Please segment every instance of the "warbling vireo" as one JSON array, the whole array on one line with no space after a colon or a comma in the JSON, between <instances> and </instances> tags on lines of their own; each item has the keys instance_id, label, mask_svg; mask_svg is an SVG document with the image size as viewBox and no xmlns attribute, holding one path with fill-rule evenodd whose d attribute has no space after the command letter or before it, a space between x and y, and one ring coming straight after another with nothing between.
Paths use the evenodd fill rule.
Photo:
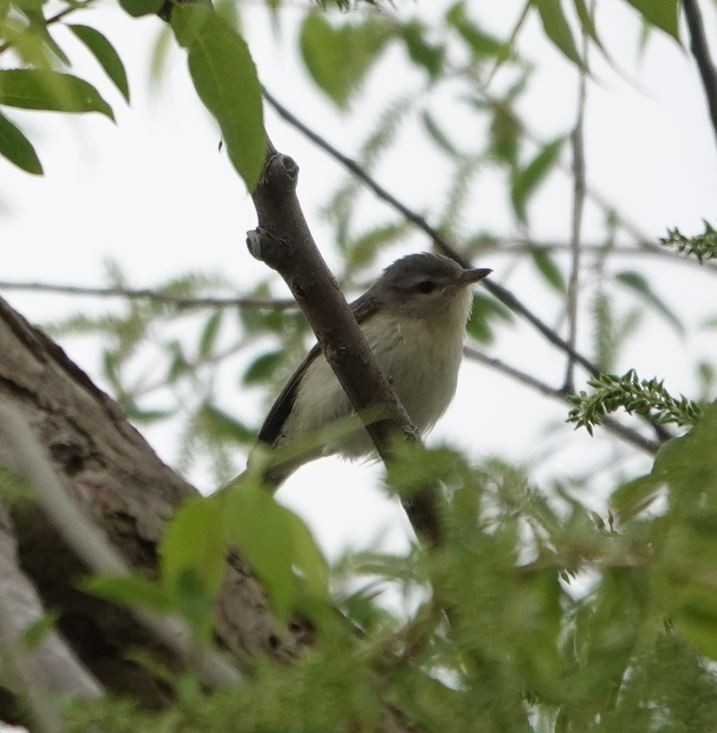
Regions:
<instances>
[{"instance_id":1,"label":"warbling vireo","mask_svg":"<svg viewBox=\"0 0 717 733\"><path fill-rule=\"evenodd\" d=\"M405 256L389 266L364 294L351 304L352 310L381 368L388 378L411 419L421 433L426 433L443 414L454 396L461 359L465 328L472 304L471 285L491 273L491 269L464 269L454 261L439 255L422 253ZM337 454L350 458L370 457L375 450L370 437L360 424L346 431L345 426L338 437L334 436L321 445L279 464L271 463L271 450L286 448L354 414L352 405L319 348L315 345L281 391L259 432L257 444L249 458L249 466L263 451L269 450L267 467L263 470L264 480L276 488L298 467L321 456Z\"/></svg>"}]
</instances>

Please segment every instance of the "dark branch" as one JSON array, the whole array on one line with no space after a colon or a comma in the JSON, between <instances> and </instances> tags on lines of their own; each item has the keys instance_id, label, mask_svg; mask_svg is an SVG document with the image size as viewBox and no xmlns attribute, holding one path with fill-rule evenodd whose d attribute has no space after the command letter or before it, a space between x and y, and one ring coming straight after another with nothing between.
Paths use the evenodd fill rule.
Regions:
<instances>
[{"instance_id":1,"label":"dark branch","mask_svg":"<svg viewBox=\"0 0 717 733\"><path fill-rule=\"evenodd\" d=\"M705 94L714 133L717 139L717 71L712 61L706 36L702 17L697 0L684 0L684 10L689 30L691 50L697 64Z\"/></svg>"},{"instance_id":2,"label":"dark branch","mask_svg":"<svg viewBox=\"0 0 717 733\"><path fill-rule=\"evenodd\" d=\"M565 389L555 388L539 379L496 358L488 356L475 348L467 345L464 349L465 356L507 376L546 396L566 403L568 394ZM656 454L661 444L648 439L638 432L621 424L616 420L608 417L604 419L603 426L609 431L638 448L652 455Z\"/></svg>"},{"instance_id":3,"label":"dark branch","mask_svg":"<svg viewBox=\"0 0 717 733\"><path fill-rule=\"evenodd\" d=\"M421 216L401 202L373 179L360 164L342 153L322 137L302 123L263 87L263 96L279 115L337 160L361 180L383 200L403 214L406 218L431 238L437 249L466 268L471 267L470 262L453 248L444 237ZM485 288L508 308L525 319L551 343L564 352L593 376L597 376L600 372L597 366L570 346L557 332L546 324L528 308L512 293L487 277L483 282ZM651 425L659 438L664 441L672 436L662 425Z\"/></svg>"},{"instance_id":4,"label":"dark branch","mask_svg":"<svg viewBox=\"0 0 717 733\"><path fill-rule=\"evenodd\" d=\"M144 300L176 306L182 308L220 308L231 307L285 309L291 309L296 307L296 302L292 299L278 299L243 297L217 297L183 296L174 295L151 289L138 289L114 287L109 288L35 282L20 282L0 281L0 290L25 290L70 295L105 297L105 298L120 297L130 299Z\"/></svg>"},{"instance_id":5,"label":"dark branch","mask_svg":"<svg viewBox=\"0 0 717 733\"><path fill-rule=\"evenodd\" d=\"M390 462L392 441L398 436L413 441L419 441L418 433L379 367L342 293L318 250L304 217L296 193L298 167L292 159L270 149L262 176L252 196L257 212L259 227L248 234L247 245L252 255L277 271L283 277L309 321L325 356L358 414L369 408L382 407L380 419L365 425L383 461ZM431 544L439 542L439 527L434 490L427 489L403 504L418 536Z\"/></svg>"}]
</instances>

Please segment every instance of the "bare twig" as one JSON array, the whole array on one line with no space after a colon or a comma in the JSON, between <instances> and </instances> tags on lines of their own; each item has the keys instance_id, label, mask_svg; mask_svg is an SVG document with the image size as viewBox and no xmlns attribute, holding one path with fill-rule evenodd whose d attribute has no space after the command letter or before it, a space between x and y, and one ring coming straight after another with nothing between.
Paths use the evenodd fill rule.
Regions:
<instances>
[{"instance_id":1,"label":"bare twig","mask_svg":"<svg viewBox=\"0 0 717 733\"><path fill-rule=\"evenodd\" d=\"M705 94L714 133L717 139L717 71L712 61L708 43L705 33L703 21L697 0L684 0L683 5L690 35L690 48L697 64Z\"/></svg>"},{"instance_id":2,"label":"bare twig","mask_svg":"<svg viewBox=\"0 0 717 733\"><path fill-rule=\"evenodd\" d=\"M321 136L303 123L264 88L263 93L265 98L278 114L343 165L361 180L381 199L385 201L431 238L437 248L446 255L465 267L470 267L470 263L450 245L446 239L421 216L400 201L374 180L360 164L342 153ZM539 318L512 293L489 278L482 281L485 288L511 310L522 317L541 333L547 340L572 358L594 377L600 373L597 366L570 346L558 333ZM661 440L667 440L672 436L662 425L651 425Z\"/></svg>"},{"instance_id":3,"label":"bare twig","mask_svg":"<svg viewBox=\"0 0 717 733\"><path fill-rule=\"evenodd\" d=\"M565 389L555 388L543 381L496 358L488 356L472 346L464 346L464 352L465 356L507 376L546 396L566 403L568 395ZM611 418L607 418L602 422L605 428L625 441L652 455L656 454L661 445L646 438L641 434Z\"/></svg>"},{"instance_id":4,"label":"bare twig","mask_svg":"<svg viewBox=\"0 0 717 733\"><path fill-rule=\"evenodd\" d=\"M107 298L117 297L131 299L144 300L176 306L182 308L223 308L228 307L261 308L280 310L296 308L296 302L292 299L279 299L244 297L220 297L178 296L151 289L138 289L115 287L111 288L37 282L22 282L0 281L0 290L33 291L79 296L93 296Z\"/></svg>"},{"instance_id":5,"label":"bare twig","mask_svg":"<svg viewBox=\"0 0 717 733\"><path fill-rule=\"evenodd\" d=\"M567 296L568 344L575 350L577 335L577 328L582 222L586 191L585 157L584 144L584 124L587 89L586 83L589 40L587 32L583 29L583 61L585 65L579 69L579 79L576 123L571 136L573 187L573 194L571 224L571 262ZM574 371L575 361L572 355L568 355L564 385L567 392L574 392ZM594 0L590 9L591 16L594 11Z\"/></svg>"},{"instance_id":6,"label":"bare twig","mask_svg":"<svg viewBox=\"0 0 717 733\"><path fill-rule=\"evenodd\" d=\"M397 210L409 221L430 237L438 249L464 267L471 267L470 263L449 244L447 240L420 215L404 204L374 180L359 163L342 153L322 137L299 120L264 88L263 93L267 101L282 117L342 164L369 187L376 195ZM572 349L566 341L525 306L510 292L487 277L482 283L492 294L509 308L527 320L553 344L569 354L589 372L595 376L599 373L598 368L586 358Z\"/></svg>"},{"instance_id":7,"label":"bare twig","mask_svg":"<svg viewBox=\"0 0 717 733\"><path fill-rule=\"evenodd\" d=\"M15 470L33 487L44 510L63 538L82 561L95 572L105 574L126 575L130 572L126 562L75 502L65 489L23 415L12 404L0 404L0 426L6 442L11 448ZM241 679L238 671L211 649L205 649L198 660L196 642L186 624L178 618L163 616L139 609L133 609L134 615L151 634L176 654L186 664L197 662L201 680L213 689L239 683Z\"/></svg>"}]
</instances>

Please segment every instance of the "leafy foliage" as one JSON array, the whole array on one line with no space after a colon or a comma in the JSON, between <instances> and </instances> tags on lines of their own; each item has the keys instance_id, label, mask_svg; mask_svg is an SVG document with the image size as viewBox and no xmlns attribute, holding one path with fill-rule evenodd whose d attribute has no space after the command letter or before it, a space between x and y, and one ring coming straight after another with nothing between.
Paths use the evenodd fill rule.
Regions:
<instances>
[{"instance_id":1,"label":"leafy foliage","mask_svg":"<svg viewBox=\"0 0 717 733\"><path fill-rule=\"evenodd\" d=\"M678 228L668 229L667 237L661 238L660 241L663 245L676 248L678 252L688 255L694 255L698 260L702 264L705 259L710 259L717 256L717 232L708 221L704 220L705 232L702 234L689 237L682 234Z\"/></svg>"},{"instance_id":2,"label":"leafy foliage","mask_svg":"<svg viewBox=\"0 0 717 733\"><path fill-rule=\"evenodd\" d=\"M628 412L646 416L659 423L675 423L679 425L692 425L701 416L701 407L683 396L675 398L669 394L662 382L656 379L640 380L635 371L631 369L623 375L602 374L591 379L588 384L594 391L590 394L584 392L568 397L573 406L567 419L578 427L585 427L591 434L594 426L601 424L605 415L621 408Z\"/></svg>"}]
</instances>

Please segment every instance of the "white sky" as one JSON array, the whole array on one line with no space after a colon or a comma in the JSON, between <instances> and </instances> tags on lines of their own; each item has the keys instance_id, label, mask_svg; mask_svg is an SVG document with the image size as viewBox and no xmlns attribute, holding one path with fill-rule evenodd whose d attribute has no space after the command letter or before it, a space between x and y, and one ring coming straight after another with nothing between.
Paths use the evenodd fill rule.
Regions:
<instances>
[{"instance_id":1,"label":"white sky","mask_svg":"<svg viewBox=\"0 0 717 733\"><path fill-rule=\"evenodd\" d=\"M162 24L153 17L134 21L111 5L77 16L75 22L96 25L113 41L127 65L132 93L132 107L127 107L84 50L61 28L56 37L75 61L75 72L95 83L114 107L117 125L98 115L72 116L10 111L36 145L47 175L32 178L0 160L1 279L50 281L86 285L101 285L103 258L117 259L136 287L148 287L187 270L219 271L247 288L266 271L245 252L244 235L256 222L250 200L224 155L217 153L218 134L191 88L182 51L168 56L166 78L159 91L148 84L149 51ZM625 81L598 60L594 66L599 83L590 83L586 123L588 180L649 235L657 238L673 225L696 234L703 218L713 217L717 198L716 148L697 74L689 54L656 32L640 65L636 64L639 23L623 1L600 0L598 22L612 55L639 85ZM427 443L446 441L464 448L476 459L496 454L521 462L535 461L548 447L555 451L550 460L537 462L532 476L540 481L556 475L583 475L610 457L610 448L568 428L549 433L564 420L568 410L477 364L464 363L456 400ZM353 154L388 98L421 88L421 75L407 67L402 50L394 47L377 67L349 113L342 115L312 86L296 56L296 28L303 14L293 7L282 11L282 33L276 36L260 3L251 3L244 12L247 35L262 80L283 103L345 151ZM380 494L380 467L323 460L301 470L280 492L280 498L307 518L325 549L334 557L344 546L369 547L381 536L386 547L405 547L407 529L400 510ZM661 376L672 391L690 394L695 388L693 362L697 356L717 363L714 331L694 330L705 315L713 315L714 276L690 266L652 261L646 271L654 288L692 327L682 341L663 322L649 315L639 337L620 358L619 371L635 366L642 377ZM547 41L535 18L521 35L520 50L538 69L520 107L533 129L547 140L568 130L575 116L576 72ZM409 124L397 150L378 169L377 178L412 207L434 213L441 210L444 163ZM267 126L275 145L301 164L300 196L315 236L331 265L338 261L327 228L317 213L343 175L342 169L269 112ZM505 333L489 352L560 387L565 359L522 325ZM571 181L558 173L543 188L530 209L533 236L568 239ZM463 231L491 228L506 234L515 234L503 180L495 176L483 178L473 191ZM478 264L495 268L495 280L507 285L548 322L555 323L561 305L526 263L508 274L507 259L496 256ZM3 295L30 320L56 319L82 308L91 313L108 306L107 302L12 292ZM237 377L223 384L224 407L247 419L259 417L265 395L241 388L238 376L247 356L237 365ZM473 1L474 16L496 33L508 33L523 0L503 0L486 11ZM62 346L99 383L98 348L86 339L65 339ZM445 94L446 107L437 115L458 140L469 141L478 133ZM176 431L164 426L141 430L167 463L177 462ZM361 204L368 226L393 215L379 202L367 195ZM585 218L585 240L601 237L601 215L589 206ZM448 2L406 3L406 13L417 9L428 19L443 12ZM429 247L426 239L415 234L385 259ZM211 489L205 470L189 476L202 489ZM643 267L643 261L618 260L614 270ZM713 48L717 52L714 16L705 18ZM634 471L646 470L650 463L639 455L631 464ZM586 328L579 346L591 352Z\"/></svg>"}]
</instances>

